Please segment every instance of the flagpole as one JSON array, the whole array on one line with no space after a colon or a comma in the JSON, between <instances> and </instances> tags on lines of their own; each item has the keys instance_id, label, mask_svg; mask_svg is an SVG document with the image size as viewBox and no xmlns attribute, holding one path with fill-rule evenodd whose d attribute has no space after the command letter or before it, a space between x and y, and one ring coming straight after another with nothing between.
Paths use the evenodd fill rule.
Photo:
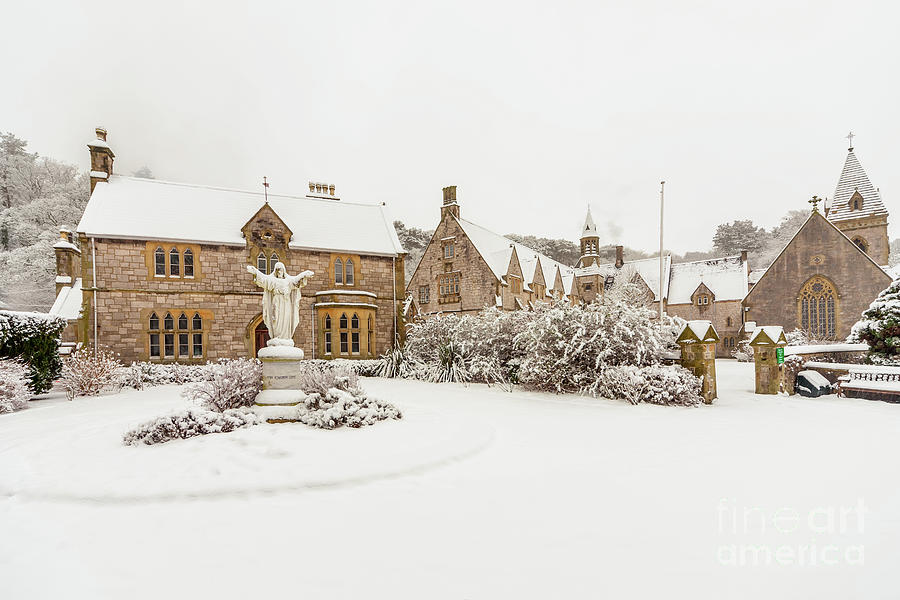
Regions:
<instances>
[{"instance_id":1,"label":"flagpole","mask_svg":"<svg viewBox=\"0 0 900 600\"><path fill-rule=\"evenodd\" d=\"M660 224L659 228L660 232L659 270L659 285L658 289L659 295L659 314L660 322L662 322L663 314L664 264L663 250L664 196L664 187L665 181L660 181Z\"/></svg>"}]
</instances>

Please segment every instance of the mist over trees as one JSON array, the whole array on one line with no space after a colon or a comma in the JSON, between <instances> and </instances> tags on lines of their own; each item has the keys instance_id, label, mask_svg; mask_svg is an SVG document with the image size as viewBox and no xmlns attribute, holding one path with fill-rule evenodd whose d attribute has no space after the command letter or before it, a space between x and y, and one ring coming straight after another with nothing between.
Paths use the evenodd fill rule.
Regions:
<instances>
[{"instance_id":1,"label":"mist over trees","mask_svg":"<svg viewBox=\"0 0 900 600\"><path fill-rule=\"evenodd\" d=\"M10 133L0 133L0 302L12 309L47 311L55 299L55 258L52 246L59 237L59 229L63 226L74 231L89 198L89 177L73 166L26 151L27 142Z\"/></svg>"}]
</instances>

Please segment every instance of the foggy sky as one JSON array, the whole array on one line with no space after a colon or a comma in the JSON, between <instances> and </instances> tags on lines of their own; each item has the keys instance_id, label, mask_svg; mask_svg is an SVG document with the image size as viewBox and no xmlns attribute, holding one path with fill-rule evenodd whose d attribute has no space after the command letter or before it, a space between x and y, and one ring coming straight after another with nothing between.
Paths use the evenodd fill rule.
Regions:
<instances>
[{"instance_id":1,"label":"foggy sky","mask_svg":"<svg viewBox=\"0 0 900 600\"><path fill-rule=\"evenodd\" d=\"M745 217L769 228L789 209L807 209L810 195L832 196L846 153L848 130L854 130L856 153L895 219L900 215L900 170L896 169L900 134L900 56L895 31L900 10L894 2L506 2L209 2L181 3L7 2L2 2L3 91L0 95L0 128L29 140L29 149L88 168L87 144L97 124L107 127L118 174L130 174L145 164L161 179L256 190L265 174L275 192L304 194L309 180L335 183L344 200L387 203L394 216L409 225L432 229L438 220L442 186L457 185L462 215L496 231L577 239L588 202L606 242L648 249L657 247L658 181L666 179L666 246L675 251L708 249L717 223Z\"/></svg>"}]
</instances>

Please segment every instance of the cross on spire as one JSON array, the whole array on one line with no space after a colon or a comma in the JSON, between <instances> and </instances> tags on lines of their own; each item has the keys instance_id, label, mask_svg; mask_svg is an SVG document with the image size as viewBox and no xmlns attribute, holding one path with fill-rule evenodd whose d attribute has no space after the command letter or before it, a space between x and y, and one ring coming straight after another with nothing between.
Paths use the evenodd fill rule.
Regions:
<instances>
[{"instance_id":1,"label":"cross on spire","mask_svg":"<svg viewBox=\"0 0 900 600\"><path fill-rule=\"evenodd\" d=\"M853 144L852 140L853 140L854 135L851 130L846 137L849 141L849 150L852 151L853 149Z\"/></svg>"},{"instance_id":2,"label":"cross on spire","mask_svg":"<svg viewBox=\"0 0 900 600\"><path fill-rule=\"evenodd\" d=\"M263 178L263 184L262 184L264 188L265 198L266 203L268 202L267 193L269 185L267 182L267 179L265 175Z\"/></svg>"},{"instance_id":3,"label":"cross on spire","mask_svg":"<svg viewBox=\"0 0 900 600\"><path fill-rule=\"evenodd\" d=\"M816 195L815 195L808 201L813 207L813 212L818 212L817 206L820 201L823 201Z\"/></svg>"}]
</instances>

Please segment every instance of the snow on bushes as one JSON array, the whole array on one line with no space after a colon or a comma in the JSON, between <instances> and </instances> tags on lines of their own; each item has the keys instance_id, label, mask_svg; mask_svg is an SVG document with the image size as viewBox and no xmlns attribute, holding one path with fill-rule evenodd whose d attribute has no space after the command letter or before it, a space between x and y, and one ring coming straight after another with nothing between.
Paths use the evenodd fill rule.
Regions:
<instances>
[{"instance_id":1,"label":"snow on bushes","mask_svg":"<svg viewBox=\"0 0 900 600\"><path fill-rule=\"evenodd\" d=\"M739 362L752 362L754 359L753 350L749 343L749 337L738 341L736 349L732 351L732 356Z\"/></svg>"},{"instance_id":2,"label":"snow on bushes","mask_svg":"<svg viewBox=\"0 0 900 600\"><path fill-rule=\"evenodd\" d=\"M187 384L182 392L182 396L197 403L204 408L221 412L231 409L251 406L262 388L262 370L258 360L245 358L224 361L207 365L208 376L201 381Z\"/></svg>"},{"instance_id":3,"label":"snow on bushes","mask_svg":"<svg viewBox=\"0 0 900 600\"><path fill-rule=\"evenodd\" d=\"M26 407L32 392L28 389L27 380L27 368L22 361L15 359L2 359L0 363L0 414L20 410Z\"/></svg>"},{"instance_id":4,"label":"snow on bushes","mask_svg":"<svg viewBox=\"0 0 900 600\"><path fill-rule=\"evenodd\" d=\"M60 336L66 325L66 319L41 313L6 311L0 311L0 358L21 358L28 367L29 388L36 394L44 393L52 387L52 382L59 376L62 366L58 350Z\"/></svg>"},{"instance_id":5,"label":"snow on bushes","mask_svg":"<svg viewBox=\"0 0 900 600\"><path fill-rule=\"evenodd\" d=\"M260 420L254 412L247 408L231 409L219 412L198 407L191 407L184 410L146 422L127 432L123 438L124 445L156 444L178 439L183 439L213 433L222 433L259 424Z\"/></svg>"},{"instance_id":6,"label":"snow on bushes","mask_svg":"<svg viewBox=\"0 0 900 600\"><path fill-rule=\"evenodd\" d=\"M98 349L95 353L92 348L83 348L74 352L65 362L62 369L61 381L67 395L71 399L77 396L97 395L105 388L115 385L118 381L117 373L121 366L116 354L108 350Z\"/></svg>"},{"instance_id":7,"label":"snow on bushes","mask_svg":"<svg viewBox=\"0 0 900 600\"><path fill-rule=\"evenodd\" d=\"M664 405L695 406L701 403L701 380L684 367L655 365L642 367L625 365L607 367L598 381L596 392L606 398L627 400L632 404L647 403Z\"/></svg>"},{"instance_id":8,"label":"snow on bushes","mask_svg":"<svg viewBox=\"0 0 900 600\"><path fill-rule=\"evenodd\" d=\"M130 366L120 368L118 375L123 386L140 390L147 386L154 386L172 384L182 384L203 381L210 377L210 370L208 365L186 365L178 363L166 364L161 364L146 362L133 362Z\"/></svg>"},{"instance_id":9,"label":"snow on bushes","mask_svg":"<svg viewBox=\"0 0 900 600\"><path fill-rule=\"evenodd\" d=\"M849 343L868 343L870 347L869 360L877 364L900 364L900 279L897 279L874 300L862 314L862 318L853 326L847 341Z\"/></svg>"}]
</instances>

